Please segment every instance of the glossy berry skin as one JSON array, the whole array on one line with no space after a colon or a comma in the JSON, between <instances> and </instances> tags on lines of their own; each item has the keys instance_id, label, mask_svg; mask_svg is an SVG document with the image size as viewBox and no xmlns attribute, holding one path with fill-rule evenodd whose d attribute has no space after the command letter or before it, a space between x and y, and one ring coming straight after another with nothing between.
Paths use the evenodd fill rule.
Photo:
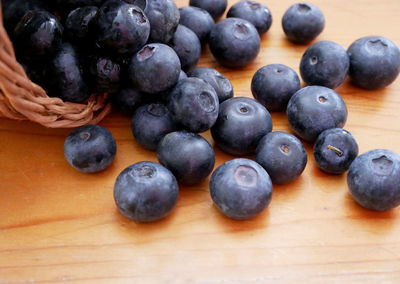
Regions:
<instances>
[{"instance_id":1,"label":"glossy berry skin","mask_svg":"<svg viewBox=\"0 0 400 284\"><path fill-rule=\"evenodd\" d=\"M337 88L345 79L348 73L350 64L349 57L345 49L337 43L330 41L320 41L309 47L303 55L300 65L300 71L302 78L307 85L318 85L327 87L333 89Z\"/></svg>"},{"instance_id":2,"label":"glossy berry skin","mask_svg":"<svg viewBox=\"0 0 400 284\"><path fill-rule=\"evenodd\" d=\"M307 154L301 141L294 136L288 133L277 131L275 132L271 132L262 138L257 148L256 152L255 161L261 165L268 173L271 179L274 184L286 184L296 179L301 175L305 168L307 163Z\"/></svg>"},{"instance_id":3,"label":"glossy berry skin","mask_svg":"<svg viewBox=\"0 0 400 284\"><path fill-rule=\"evenodd\" d=\"M212 127L217 119L218 116L219 106L218 98L212 86L203 80L196 78L188 78L179 81L170 95L169 100L168 107L176 123L184 127L188 132L198 133L206 131Z\"/></svg>"},{"instance_id":4,"label":"glossy berry skin","mask_svg":"<svg viewBox=\"0 0 400 284\"><path fill-rule=\"evenodd\" d=\"M210 34L209 45L211 51L216 60L223 66L233 68L240 68L252 62L258 55L260 48L260 37L255 27L249 22L243 19L235 18L229 18L222 20L215 25Z\"/></svg>"},{"instance_id":5,"label":"glossy berry skin","mask_svg":"<svg viewBox=\"0 0 400 284\"><path fill-rule=\"evenodd\" d=\"M117 178L114 187L114 199L117 207L121 214L130 219L137 222L151 222L159 220L169 215L177 203L179 190L176 179L170 171L164 167L154 162L139 162L123 170Z\"/></svg>"},{"instance_id":6,"label":"glossy berry skin","mask_svg":"<svg viewBox=\"0 0 400 284\"><path fill-rule=\"evenodd\" d=\"M160 93L168 90L174 86L178 81L181 70L180 59L172 48L166 45L154 43L145 45L137 54L133 56L129 66L129 75L132 82L140 90L147 93L154 94Z\"/></svg>"},{"instance_id":7,"label":"glossy berry skin","mask_svg":"<svg viewBox=\"0 0 400 284\"><path fill-rule=\"evenodd\" d=\"M188 5L200 8L205 10L211 15L214 20L216 20L222 16L225 11L227 7L227 0L190 0Z\"/></svg>"},{"instance_id":8,"label":"glossy berry skin","mask_svg":"<svg viewBox=\"0 0 400 284\"><path fill-rule=\"evenodd\" d=\"M198 64L201 54L201 45L199 40L197 36L193 31L186 27L182 25L178 25L177 29L170 43L169 44L174 50L180 59L181 65L182 70L187 71L194 68Z\"/></svg>"},{"instance_id":9,"label":"glossy berry skin","mask_svg":"<svg viewBox=\"0 0 400 284\"><path fill-rule=\"evenodd\" d=\"M151 30L149 40L151 42L166 43L170 42L174 34L179 23L180 16L179 11L176 5L173 0L146 0L146 7L144 11L150 22Z\"/></svg>"},{"instance_id":10,"label":"glossy berry skin","mask_svg":"<svg viewBox=\"0 0 400 284\"><path fill-rule=\"evenodd\" d=\"M270 64L272 65L267 65L257 70L252 79L251 86L251 90L254 98L270 111L284 111L292 95L300 89L300 80L297 74L293 69L281 64Z\"/></svg>"},{"instance_id":11,"label":"glossy berry skin","mask_svg":"<svg viewBox=\"0 0 400 284\"><path fill-rule=\"evenodd\" d=\"M289 123L293 131L301 138L308 142L314 142L322 131L332 128L341 128L344 126L347 119L347 108L345 103L341 97L333 90L322 86L311 86L301 89L295 93L289 101L287 108L287 115Z\"/></svg>"},{"instance_id":12,"label":"glossy berry skin","mask_svg":"<svg viewBox=\"0 0 400 284\"><path fill-rule=\"evenodd\" d=\"M27 12L35 10L35 11L46 10L46 6L43 2L35 0L14 0L6 2L2 1L4 25L10 37L12 37L15 28L19 22L24 16Z\"/></svg>"},{"instance_id":13,"label":"glossy berry skin","mask_svg":"<svg viewBox=\"0 0 400 284\"><path fill-rule=\"evenodd\" d=\"M90 95L89 91L84 79L82 70L76 49L71 45L65 42L62 46L60 51L55 56L50 63L46 82L45 83L45 87L48 91L48 95L52 97L58 97L65 101L79 103L85 101Z\"/></svg>"},{"instance_id":14,"label":"glossy berry skin","mask_svg":"<svg viewBox=\"0 0 400 284\"><path fill-rule=\"evenodd\" d=\"M310 3L297 3L288 8L282 19L282 26L285 33L288 39L292 42L296 44L305 44L310 42L316 38L323 30L325 25L325 19L323 14L321 10L316 6Z\"/></svg>"},{"instance_id":15,"label":"glossy berry skin","mask_svg":"<svg viewBox=\"0 0 400 284\"><path fill-rule=\"evenodd\" d=\"M73 42L81 45L90 43L91 38L90 29L90 25L93 23L99 9L95 6L83 6L85 7L80 7L70 12L66 20L65 25L65 34L68 39Z\"/></svg>"},{"instance_id":16,"label":"glossy berry skin","mask_svg":"<svg viewBox=\"0 0 400 284\"><path fill-rule=\"evenodd\" d=\"M400 70L400 51L397 45L387 38L379 36L369 36L356 40L348 49L348 54L350 58L350 68L349 75L353 84L361 88L368 89L378 89L383 88L391 84L398 77Z\"/></svg>"},{"instance_id":17,"label":"glossy berry skin","mask_svg":"<svg viewBox=\"0 0 400 284\"><path fill-rule=\"evenodd\" d=\"M207 43L209 38L210 33L214 25L214 21L210 14L206 10L199 8L191 6L187 6L179 9L180 15L180 19L179 23L189 28L196 34L200 41L203 45Z\"/></svg>"},{"instance_id":18,"label":"glossy berry skin","mask_svg":"<svg viewBox=\"0 0 400 284\"><path fill-rule=\"evenodd\" d=\"M351 164L358 154L358 145L355 139L351 133L341 128L332 128L324 131L319 135L314 145L314 157L320 169L329 174L341 174L346 171L347 171Z\"/></svg>"},{"instance_id":19,"label":"glossy berry skin","mask_svg":"<svg viewBox=\"0 0 400 284\"><path fill-rule=\"evenodd\" d=\"M134 88L130 87L125 87L123 88L122 88L117 92L111 95L111 100L114 108L121 113L125 115L132 116L137 108L141 105L142 105L145 100L146 94L143 93Z\"/></svg>"},{"instance_id":20,"label":"glossy berry skin","mask_svg":"<svg viewBox=\"0 0 400 284\"><path fill-rule=\"evenodd\" d=\"M220 103L228 99L233 97L234 93L233 92L233 87L231 83L228 79L215 69L206 67L198 67L188 72L188 77L194 77L202 79L211 85L214 89L218 97Z\"/></svg>"},{"instance_id":21,"label":"glossy berry skin","mask_svg":"<svg viewBox=\"0 0 400 284\"><path fill-rule=\"evenodd\" d=\"M133 54L142 48L148 40L150 32L150 23L143 11L138 6L131 5L119 0L109 0L101 6L97 14L95 22L95 27L97 34L97 44L102 48L111 52L120 54L121 55L128 55Z\"/></svg>"},{"instance_id":22,"label":"glossy berry skin","mask_svg":"<svg viewBox=\"0 0 400 284\"><path fill-rule=\"evenodd\" d=\"M118 91L120 83L120 76L121 68L119 64L115 61L109 58L101 56L95 56L91 62L89 71L91 76L92 89L98 93L112 93Z\"/></svg>"},{"instance_id":23,"label":"glossy berry skin","mask_svg":"<svg viewBox=\"0 0 400 284\"><path fill-rule=\"evenodd\" d=\"M183 131L179 131L177 132L172 132L164 136L160 142L157 149L157 157L160 163L172 172L179 182L186 185L193 185L198 184L208 177L214 168L215 156L212 146L202 137L200 135Z\"/></svg>"},{"instance_id":24,"label":"glossy berry skin","mask_svg":"<svg viewBox=\"0 0 400 284\"><path fill-rule=\"evenodd\" d=\"M25 60L35 60L39 57L50 56L56 53L60 49L62 42L63 27L56 17L45 11L30 11L23 17L16 27L14 33L14 42L17 55L22 57Z\"/></svg>"},{"instance_id":25,"label":"glossy berry skin","mask_svg":"<svg viewBox=\"0 0 400 284\"><path fill-rule=\"evenodd\" d=\"M251 98L243 97L235 97L225 101L220 105L220 109L217 121L210 131L217 146L225 152L229 154L238 156L247 155L254 153L261 138L272 130L272 120L268 111L259 103Z\"/></svg>"},{"instance_id":26,"label":"glossy berry skin","mask_svg":"<svg viewBox=\"0 0 400 284\"><path fill-rule=\"evenodd\" d=\"M211 177L210 184L210 193L214 203L221 212L228 217L233 219L242 220L248 219L259 215L270 203L272 196L273 187L269 175L260 165L253 161L248 159L234 159L223 164L215 170Z\"/></svg>"},{"instance_id":27,"label":"glossy berry skin","mask_svg":"<svg viewBox=\"0 0 400 284\"><path fill-rule=\"evenodd\" d=\"M138 108L133 116L131 124L132 132L136 140L140 145L149 150L154 151L157 149L157 146L161 139L167 134L176 130L177 128L175 123L167 107L161 104L157 103L153 103L151 104L145 105Z\"/></svg>"},{"instance_id":28,"label":"glossy berry skin","mask_svg":"<svg viewBox=\"0 0 400 284\"><path fill-rule=\"evenodd\" d=\"M254 25L260 35L266 33L272 25L272 17L271 13L267 7L261 3L255 1L243 0L233 5L229 10L226 17L232 17L245 19Z\"/></svg>"},{"instance_id":29,"label":"glossy berry skin","mask_svg":"<svg viewBox=\"0 0 400 284\"><path fill-rule=\"evenodd\" d=\"M350 193L357 203L368 209L378 211L388 211L400 205L400 157L398 154L388 150L380 149L376 149L365 153L357 157L350 166L347 177L347 181Z\"/></svg>"},{"instance_id":30,"label":"glossy berry skin","mask_svg":"<svg viewBox=\"0 0 400 284\"><path fill-rule=\"evenodd\" d=\"M81 172L90 173L94 173L102 171L108 167L111 164L115 157L117 148L115 141L111 133L106 129L98 125L92 125L88 124L80 127L74 130L66 139L64 145L64 155L70 165Z\"/></svg>"}]
</instances>

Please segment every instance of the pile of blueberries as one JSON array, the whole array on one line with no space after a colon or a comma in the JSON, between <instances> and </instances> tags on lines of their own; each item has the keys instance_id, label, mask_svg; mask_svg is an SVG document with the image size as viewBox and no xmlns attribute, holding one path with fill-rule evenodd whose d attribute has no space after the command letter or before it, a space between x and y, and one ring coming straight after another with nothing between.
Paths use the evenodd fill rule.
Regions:
<instances>
[{"instance_id":1,"label":"pile of blueberries","mask_svg":"<svg viewBox=\"0 0 400 284\"><path fill-rule=\"evenodd\" d=\"M221 65L232 68L242 67L252 62L260 52L260 36L268 31L272 23L271 13L263 4L246 0L237 2L228 11L227 18L215 23L227 9L227 0L190 0L190 6L178 9L173 0L55 0L9 0L2 3L5 25L13 41L18 59L32 80L44 87L50 96L55 96L71 102L84 102L90 94L109 93L115 108L132 117L132 134L141 146L149 150L156 151L159 164L152 162L139 162L123 170L117 178L114 187L115 202L121 213L131 219L140 222L155 221L167 216L175 206L178 196L178 184L195 185L205 180L214 169L215 155L210 143L198 134L210 130L215 143L222 151L235 156L247 156L255 154L255 161L243 158L234 159L223 164L215 170L210 179L210 194L218 209L230 218L247 219L260 214L270 203L274 184L286 184L298 178L305 169L308 158L302 142L294 135L278 131L272 132L272 121L269 111L285 111L291 128L296 135L305 141L314 144L314 158L321 170L331 174L342 174L348 170L348 184L351 194L357 202L368 209L384 211L400 205L400 155L388 150L377 149L358 156L358 145L352 134L343 129L347 119L347 107L342 98L334 91L348 76L356 86L366 89L378 89L388 86L396 79L400 71L400 49L387 38L376 36L364 37L354 42L347 51L336 43L329 41L316 42L308 48L301 59L300 68L301 77L308 86L301 89L299 77L293 69L281 64L266 65L255 73L251 83L251 88L254 98L234 97L231 82L214 68L196 67L203 47L208 44L212 54ZM99 125L86 125L74 130L67 138L64 145L65 158L74 168L89 173L102 171L112 163L117 151L115 140L109 131ZM306 44L314 40L324 29L325 20L320 8L308 3L296 3L288 9L282 19L282 26L288 40L296 44Z\"/></svg>"}]
</instances>

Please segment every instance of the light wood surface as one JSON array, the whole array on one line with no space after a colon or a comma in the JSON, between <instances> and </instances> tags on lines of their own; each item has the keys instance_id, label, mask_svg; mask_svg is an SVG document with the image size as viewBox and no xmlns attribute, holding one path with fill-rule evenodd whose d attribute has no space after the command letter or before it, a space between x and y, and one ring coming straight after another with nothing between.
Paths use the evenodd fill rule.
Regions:
<instances>
[{"instance_id":1,"label":"light wood surface","mask_svg":"<svg viewBox=\"0 0 400 284\"><path fill-rule=\"evenodd\" d=\"M312 155L312 145L306 145L309 161L304 174L296 181L284 186L274 186L273 202L259 217L246 221L233 221L221 215L213 205L208 190L208 180L197 186L181 188L177 207L167 219L151 224L139 224L129 221L118 213L113 200L113 184L119 172L129 165L142 160L156 161L155 154L141 148L132 138L129 119L113 113L100 124L112 132L117 141L118 151L116 159L110 168L101 173L91 175L80 173L69 166L63 157L63 143L70 130L50 130L28 122L18 122L0 119L0 283L33 283L62 282L85 283L318 283L400 283L400 208L384 213L377 213L363 209L352 200L347 190L346 175L332 176L322 173L317 167ZM349 115L346 127L358 140L361 153L374 148L385 148L400 152L400 78L395 83L383 90L365 91L352 86L347 82L336 90L347 103ZM400 45L400 0L314 0L326 15L326 28L318 40L332 40L347 48L355 39L368 35L384 35ZM250 81L255 71L264 65L274 63L286 64L297 71L301 56L307 46L295 46L285 40L280 23L283 12L296 1L281 0L277 1L263 1L273 13L273 26L267 35L262 37L262 50L254 63L241 70L228 70L216 64L207 49L203 54L200 65L215 67L232 81L236 96L250 96ZM285 115L281 113L273 113L274 130L290 131ZM233 158L216 149L216 166ZM181 7L189 1L175 1ZM212 141L207 131L203 136Z\"/></svg>"}]
</instances>

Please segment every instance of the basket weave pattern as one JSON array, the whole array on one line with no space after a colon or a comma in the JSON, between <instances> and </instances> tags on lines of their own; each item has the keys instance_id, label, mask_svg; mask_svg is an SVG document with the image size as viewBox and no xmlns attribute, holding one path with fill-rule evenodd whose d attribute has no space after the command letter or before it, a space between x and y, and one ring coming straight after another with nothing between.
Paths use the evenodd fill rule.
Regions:
<instances>
[{"instance_id":1,"label":"basket weave pattern","mask_svg":"<svg viewBox=\"0 0 400 284\"><path fill-rule=\"evenodd\" d=\"M21 65L17 62L12 44L6 31L3 24L3 18L1 4L0 0L0 117L5 117L17 120L29 120L51 128L65 128L76 127L90 123L96 124L110 112L111 106L107 101L107 94L99 95L92 95L85 104L81 104L65 102L59 98L50 98L43 89L29 79Z\"/></svg>"}]
</instances>

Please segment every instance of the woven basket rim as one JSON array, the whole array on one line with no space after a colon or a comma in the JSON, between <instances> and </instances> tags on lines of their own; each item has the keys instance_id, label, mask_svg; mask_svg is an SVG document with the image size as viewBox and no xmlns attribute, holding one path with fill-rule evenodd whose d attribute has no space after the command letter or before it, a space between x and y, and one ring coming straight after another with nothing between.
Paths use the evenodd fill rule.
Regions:
<instances>
[{"instance_id":1,"label":"woven basket rim","mask_svg":"<svg viewBox=\"0 0 400 284\"><path fill-rule=\"evenodd\" d=\"M29 120L50 128L69 128L81 126L87 124L96 124L104 118L111 110L111 105L108 99L108 94L93 95L84 103L76 103L66 102L59 98L49 97L43 88L31 81L28 77L25 71L16 58L12 43L4 27L3 19L2 4L0 0L0 117L4 117L16 120Z\"/></svg>"}]
</instances>

